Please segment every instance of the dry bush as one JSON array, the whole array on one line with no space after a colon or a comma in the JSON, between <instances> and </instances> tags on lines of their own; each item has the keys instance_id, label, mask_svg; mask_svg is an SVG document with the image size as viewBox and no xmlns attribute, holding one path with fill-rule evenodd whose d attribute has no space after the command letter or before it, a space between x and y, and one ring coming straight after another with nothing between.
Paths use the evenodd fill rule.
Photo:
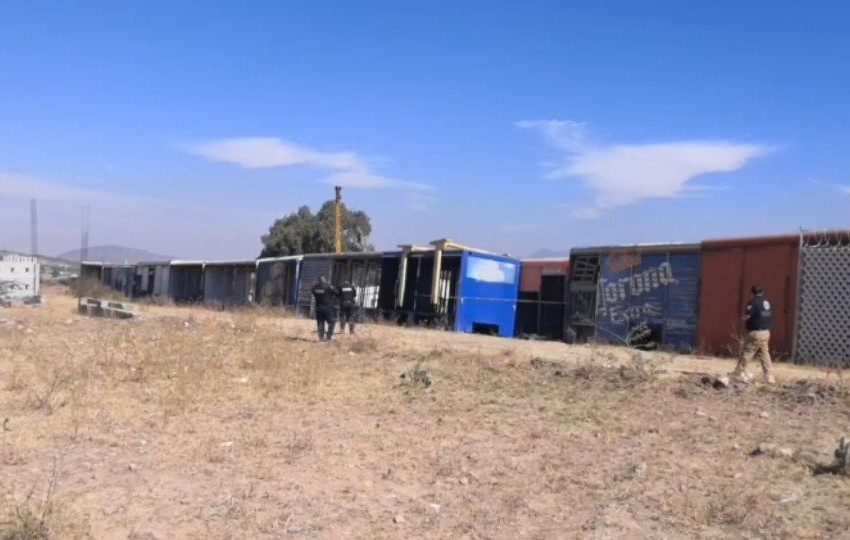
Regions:
<instances>
[{"instance_id":1,"label":"dry bush","mask_svg":"<svg viewBox=\"0 0 850 540\"><path fill-rule=\"evenodd\" d=\"M90 297L117 301L128 300L125 296L118 292L102 284L99 280L84 279L78 280L71 286L66 289L74 296L79 297Z\"/></svg>"},{"instance_id":2,"label":"dry bush","mask_svg":"<svg viewBox=\"0 0 850 540\"><path fill-rule=\"evenodd\" d=\"M12 492L7 492L0 496L0 537L4 540L47 540L53 538L85 538L90 536L86 526L69 518L55 499L56 488L58 481L58 470L55 461L53 471L48 481L42 497L36 496L36 486L35 484L23 498L16 498Z\"/></svg>"},{"instance_id":3,"label":"dry bush","mask_svg":"<svg viewBox=\"0 0 850 540\"><path fill-rule=\"evenodd\" d=\"M31 389L30 402L34 409L43 411L46 415L50 415L65 404L65 391L71 382L72 372L65 360L40 366L37 370L36 381Z\"/></svg>"},{"instance_id":4,"label":"dry bush","mask_svg":"<svg viewBox=\"0 0 850 540\"><path fill-rule=\"evenodd\" d=\"M705 524L743 527L752 530L759 530L769 519L771 515L771 503L765 494L755 492L750 489L744 489L739 485L731 485L726 487L705 504L702 520Z\"/></svg>"},{"instance_id":5,"label":"dry bush","mask_svg":"<svg viewBox=\"0 0 850 540\"><path fill-rule=\"evenodd\" d=\"M639 353L634 353L630 359L629 363L619 368L619 372L621 379L639 382L648 382L657 379L657 370L654 364L643 355Z\"/></svg>"},{"instance_id":6,"label":"dry bush","mask_svg":"<svg viewBox=\"0 0 850 540\"><path fill-rule=\"evenodd\" d=\"M411 368L401 375L402 380L401 385L413 390L424 390L430 387L432 383L431 378L424 366L423 360L419 360Z\"/></svg>"}]
</instances>

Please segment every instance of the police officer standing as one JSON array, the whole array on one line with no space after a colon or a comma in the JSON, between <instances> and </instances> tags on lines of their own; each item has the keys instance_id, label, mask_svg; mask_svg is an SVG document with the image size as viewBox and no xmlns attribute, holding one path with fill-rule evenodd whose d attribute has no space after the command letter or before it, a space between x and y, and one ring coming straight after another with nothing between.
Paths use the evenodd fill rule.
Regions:
<instances>
[{"instance_id":1,"label":"police officer standing","mask_svg":"<svg viewBox=\"0 0 850 540\"><path fill-rule=\"evenodd\" d=\"M747 371L748 362L757 356L761 364L764 376L764 382L768 384L775 383L769 349L770 332L772 320L772 305L766 297L762 287L755 285L751 288L752 298L746 307L744 318L747 333L737 365L731 375L748 382L753 378Z\"/></svg>"},{"instance_id":2,"label":"police officer standing","mask_svg":"<svg viewBox=\"0 0 850 540\"><path fill-rule=\"evenodd\" d=\"M340 290L340 332L344 334L345 328L345 324L348 323L351 335L355 333L356 305L356 288L352 286L349 281L343 281Z\"/></svg>"},{"instance_id":3,"label":"police officer standing","mask_svg":"<svg viewBox=\"0 0 850 540\"><path fill-rule=\"evenodd\" d=\"M322 275L312 288L312 292L315 302L315 313L317 325L319 341L322 342L331 340L333 335L336 318L336 309L338 293L337 289L328 283L327 279Z\"/></svg>"}]
</instances>

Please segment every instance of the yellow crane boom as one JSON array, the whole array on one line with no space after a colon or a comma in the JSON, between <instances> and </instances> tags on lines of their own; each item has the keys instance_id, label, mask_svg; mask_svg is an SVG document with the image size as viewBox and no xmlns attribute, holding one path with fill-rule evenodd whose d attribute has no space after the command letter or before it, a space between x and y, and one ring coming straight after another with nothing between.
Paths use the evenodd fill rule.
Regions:
<instances>
[{"instance_id":1,"label":"yellow crane boom","mask_svg":"<svg viewBox=\"0 0 850 540\"><path fill-rule=\"evenodd\" d=\"M343 253L343 226L342 222L343 218L342 213L342 186L335 186L334 223L334 237L335 253Z\"/></svg>"}]
</instances>

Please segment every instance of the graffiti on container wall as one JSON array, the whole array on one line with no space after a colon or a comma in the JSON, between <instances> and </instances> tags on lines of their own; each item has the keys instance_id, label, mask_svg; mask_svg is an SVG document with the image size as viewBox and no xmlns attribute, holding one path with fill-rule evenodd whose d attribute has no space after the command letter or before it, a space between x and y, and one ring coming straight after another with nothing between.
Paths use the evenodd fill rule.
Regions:
<instances>
[{"instance_id":1,"label":"graffiti on container wall","mask_svg":"<svg viewBox=\"0 0 850 540\"><path fill-rule=\"evenodd\" d=\"M677 283L673 273L672 265L668 262L663 262L657 267L649 268L633 275L621 278L614 281L604 278L600 278L599 285L604 301L611 303L625 300L630 296L634 297L643 295L661 287Z\"/></svg>"},{"instance_id":2,"label":"graffiti on container wall","mask_svg":"<svg viewBox=\"0 0 850 540\"><path fill-rule=\"evenodd\" d=\"M643 318L660 317L663 313L663 308L659 302L646 302L641 305L617 305L599 308L597 312L599 316L606 317L614 324L623 324L634 320L638 320Z\"/></svg>"},{"instance_id":3,"label":"graffiti on container wall","mask_svg":"<svg viewBox=\"0 0 850 540\"><path fill-rule=\"evenodd\" d=\"M642 324L648 325L655 341L675 346L687 345L693 342L696 319L696 303L699 275L699 255L690 253L675 254L659 253L646 254L636 253L602 255L602 263L597 284L597 327L599 337L606 340L624 339L633 329Z\"/></svg>"}]
</instances>

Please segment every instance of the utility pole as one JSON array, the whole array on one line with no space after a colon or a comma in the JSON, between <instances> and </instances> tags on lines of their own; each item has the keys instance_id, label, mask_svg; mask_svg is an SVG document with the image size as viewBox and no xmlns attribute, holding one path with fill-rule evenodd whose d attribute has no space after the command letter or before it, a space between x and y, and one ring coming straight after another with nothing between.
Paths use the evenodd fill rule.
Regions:
<instances>
[{"instance_id":1,"label":"utility pole","mask_svg":"<svg viewBox=\"0 0 850 540\"><path fill-rule=\"evenodd\" d=\"M334 216L335 219L334 226L335 253L343 253L343 231L342 218L343 220L342 211L342 186L335 186L335 193Z\"/></svg>"},{"instance_id":2,"label":"utility pole","mask_svg":"<svg viewBox=\"0 0 850 540\"><path fill-rule=\"evenodd\" d=\"M31 226L31 254L34 258L38 256L38 241L37 218L37 203L36 199L32 198L30 202Z\"/></svg>"},{"instance_id":3,"label":"utility pole","mask_svg":"<svg viewBox=\"0 0 850 540\"><path fill-rule=\"evenodd\" d=\"M39 259L38 238L37 215L37 202L35 198L32 198L30 202L31 224L31 254L34 259L34 266L32 270L32 277L33 281L32 286L32 293L37 296L39 295L40 263Z\"/></svg>"},{"instance_id":4,"label":"utility pole","mask_svg":"<svg viewBox=\"0 0 850 540\"><path fill-rule=\"evenodd\" d=\"M86 203L83 208L81 241L80 258L81 263L88 259L89 231L89 207Z\"/></svg>"}]
</instances>

